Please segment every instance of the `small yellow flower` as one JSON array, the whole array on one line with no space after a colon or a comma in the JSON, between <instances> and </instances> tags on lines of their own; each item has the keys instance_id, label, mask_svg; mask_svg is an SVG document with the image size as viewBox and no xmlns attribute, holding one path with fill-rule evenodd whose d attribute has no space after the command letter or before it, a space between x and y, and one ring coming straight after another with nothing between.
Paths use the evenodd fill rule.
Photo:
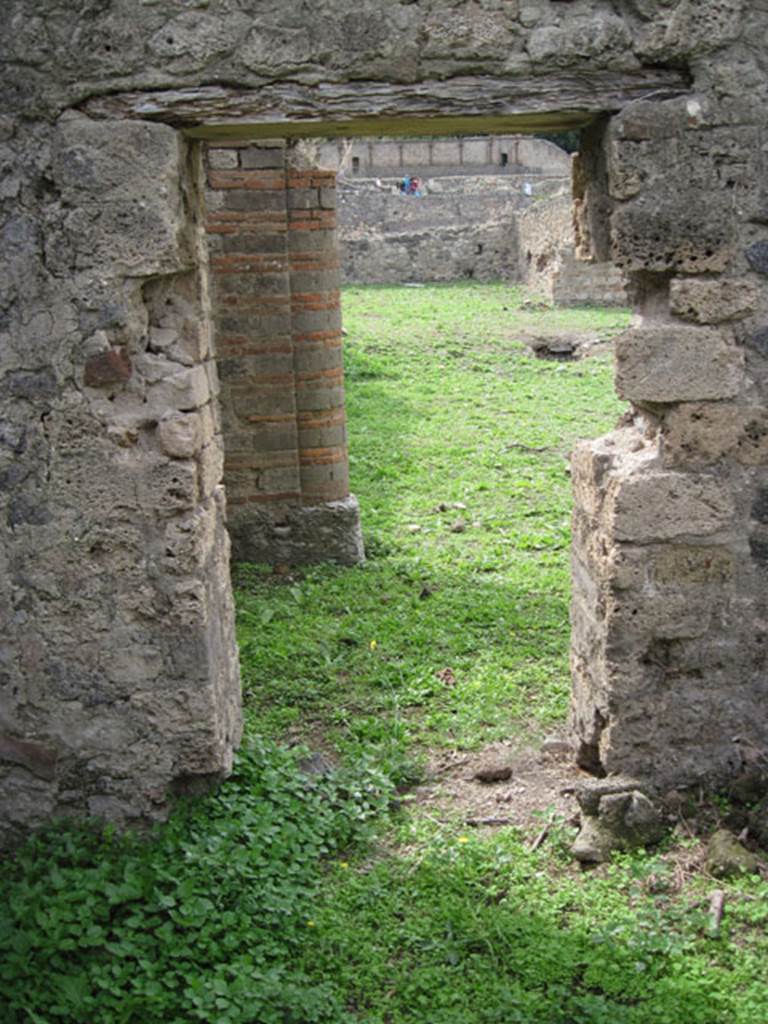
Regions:
<instances>
[{"instance_id":1,"label":"small yellow flower","mask_svg":"<svg viewBox=\"0 0 768 1024\"><path fill-rule=\"evenodd\" d=\"M340 863L339 861L339 866L341 869L345 869L345 870L349 868L349 863L345 861L341 861Z\"/></svg>"},{"instance_id":2,"label":"small yellow flower","mask_svg":"<svg viewBox=\"0 0 768 1024\"><path fill-rule=\"evenodd\" d=\"M465 835L462 835L457 838L457 842L460 843L464 844L469 842L469 837Z\"/></svg>"},{"instance_id":3,"label":"small yellow flower","mask_svg":"<svg viewBox=\"0 0 768 1024\"><path fill-rule=\"evenodd\" d=\"M306 923L307 928L311 928L315 927L315 921L311 919L308 919Z\"/></svg>"},{"instance_id":4,"label":"small yellow flower","mask_svg":"<svg viewBox=\"0 0 768 1024\"><path fill-rule=\"evenodd\" d=\"M375 651L378 645L377 640L374 639L370 641L370 649L371 651Z\"/></svg>"}]
</instances>

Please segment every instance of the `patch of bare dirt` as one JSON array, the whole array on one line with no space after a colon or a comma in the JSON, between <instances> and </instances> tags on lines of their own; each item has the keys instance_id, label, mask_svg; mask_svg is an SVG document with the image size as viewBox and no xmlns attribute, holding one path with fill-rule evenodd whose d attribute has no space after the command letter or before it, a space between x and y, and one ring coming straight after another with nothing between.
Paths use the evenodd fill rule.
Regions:
<instances>
[{"instance_id":1,"label":"patch of bare dirt","mask_svg":"<svg viewBox=\"0 0 768 1024\"><path fill-rule=\"evenodd\" d=\"M558 737L550 737L540 748L522 747L512 742L496 742L479 751L435 751L429 758L424 781L410 791L414 806L442 822L460 822L469 827L484 829L512 826L534 836L543 829L547 821L568 822L575 820L578 808L572 794L574 785L586 776L574 763L567 745Z\"/></svg>"}]
</instances>

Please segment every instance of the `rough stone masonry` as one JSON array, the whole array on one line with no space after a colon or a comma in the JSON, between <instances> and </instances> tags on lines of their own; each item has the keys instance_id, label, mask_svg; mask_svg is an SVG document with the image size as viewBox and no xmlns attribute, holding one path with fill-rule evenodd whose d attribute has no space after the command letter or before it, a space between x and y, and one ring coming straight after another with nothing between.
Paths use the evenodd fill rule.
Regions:
<instances>
[{"instance_id":1,"label":"rough stone masonry","mask_svg":"<svg viewBox=\"0 0 768 1024\"><path fill-rule=\"evenodd\" d=\"M298 441L281 489L335 500L339 479L309 452L342 445L336 349L300 337L332 326L280 327L274 372L263 352L265 305L242 315L243 352L232 349L223 300L240 294L234 280L211 287L203 231L201 145L308 136L423 136L583 128L583 144L574 187L578 250L622 267L636 302L637 321L618 343L616 384L634 412L612 435L581 445L574 456L573 730L582 764L597 774L629 773L655 785L723 782L765 753L768 625L768 233L766 0L393 0L321 0L311 5L273 0L6 0L1 9L0 223L3 265L0 293L0 768L3 842L57 813L94 814L124 822L165 816L169 794L226 774L240 725L222 470L222 440L231 473L254 497L273 485L248 460L248 430L284 430ZM271 276L252 261L259 294L323 305L335 286L303 288L298 264ZM300 376L328 372L327 423L309 427L301 403ZM271 423L277 406L259 399L263 374L285 377L283 427ZM320 187L300 182L314 193L304 221L324 221ZM291 184L275 189L276 212L290 209ZM245 412L246 430L231 415L235 400ZM280 527L303 530L301 515ZM247 529L234 512L234 536ZM227 247L214 244L211 266Z\"/></svg>"}]
</instances>

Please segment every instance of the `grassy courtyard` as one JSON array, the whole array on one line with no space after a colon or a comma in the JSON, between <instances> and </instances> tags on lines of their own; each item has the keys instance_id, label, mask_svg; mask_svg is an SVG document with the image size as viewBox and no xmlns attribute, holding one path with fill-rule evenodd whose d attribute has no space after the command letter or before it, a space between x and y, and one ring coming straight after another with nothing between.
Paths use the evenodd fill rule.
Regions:
<instances>
[{"instance_id":1,"label":"grassy courtyard","mask_svg":"<svg viewBox=\"0 0 768 1024\"><path fill-rule=\"evenodd\" d=\"M51 829L4 864L0 881L0 1021L4 1024L189 1024L759 1024L768 1016L768 884L759 876L716 883L703 871L700 836L681 826L661 849L617 858L613 864L584 874L566 854L574 830L568 816L543 803L524 824L474 828L466 806L440 803L435 764L461 764L503 744L525 751L562 726L568 703L568 577L570 489L566 457L576 440L610 430L622 408L612 391L610 354L599 345L589 359L560 363L532 358L522 339L543 330L568 329L606 340L627 322L627 313L607 310L550 311L521 306L522 294L505 284L348 289L344 296L351 485L360 502L368 560L359 569L324 567L284 572L242 564L234 572L248 729L235 774L216 794L184 807L150 842L70 827ZM726 911L717 932L708 924L709 895L715 885L725 891ZM544 842L533 841L546 821Z\"/></svg>"}]
</instances>

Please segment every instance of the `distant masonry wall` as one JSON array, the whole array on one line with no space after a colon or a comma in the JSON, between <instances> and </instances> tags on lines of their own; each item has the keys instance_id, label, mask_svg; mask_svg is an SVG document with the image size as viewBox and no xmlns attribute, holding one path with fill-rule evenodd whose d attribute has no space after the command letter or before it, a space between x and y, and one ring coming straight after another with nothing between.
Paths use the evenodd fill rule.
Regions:
<instances>
[{"instance_id":1,"label":"distant masonry wall","mask_svg":"<svg viewBox=\"0 0 768 1024\"><path fill-rule=\"evenodd\" d=\"M491 136L418 141L404 140L340 140L319 144L315 158L324 166L339 170L339 227L343 282L376 283L518 280L521 274L516 223L519 214L534 202L534 197L560 192L570 172L570 157L557 146L544 140L521 136ZM397 187L405 174L422 178L423 185L421 197L404 197Z\"/></svg>"},{"instance_id":2,"label":"distant masonry wall","mask_svg":"<svg viewBox=\"0 0 768 1024\"><path fill-rule=\"evenodd\" d=\"M548 141L527 136L488 136L440 139L413 140L405 139L339 140L319 144L318 165L340 171L347 175L364 177L401 176L405 173L420 176L526 174L549 176L562 176L569 173L569 157L562 149Z\"/></svg>"},{"instance_id":3,"label":"distant masonry wall","mask_svg":"<svg viewBox=\"0 0 768 1024\"><path fill-rule=\"evenodd\" d=\"M576 258L573 219L573 202L569 190L567 194L541 199L522 211L517 222L519 234L519 277L530 288L557 306L573 306L587 304L606 306L627 305L629 301L620 271L608 261L595 262Z\"/></svg>"},{"instance_id":4,"label":"distant masonry wall","mask_svg":"<svg viewBox=\"0 0 768 1024\"><path fill-rule=\"evenodd\" d=\"M520 214L534 200L524 193L524 177L461 177L429 178L425 194L419 198L399 195L395 179L384 180L380 188L371 180L340 188L339 223L344 282L395 283L407 281L424 282L443 282L472 279L479 281L519 279L518 235L514 225ZM539 179L534 186L541 193L561 187L561 179Z\"/></svg>"},{"instance_id":5,"label":"distant masonry wall","mask_svg":"<svg viewBox=\"0 0 768 1024\"><path fill-rule=\"evenodd\" d=\"M610 263L576 258L571 191L571 156L547 140L518 136L424 140L337 140L319 144L314 158L323 166L339 170L339 234L342 258L342 280L347 283L447 282L461 280L491 281L496 280L521 281L556 305L623 305L628 301L620 273ZM423 179L421 197L403 197L397 186L406 173Z\"/></svg>"}]
</instances>

